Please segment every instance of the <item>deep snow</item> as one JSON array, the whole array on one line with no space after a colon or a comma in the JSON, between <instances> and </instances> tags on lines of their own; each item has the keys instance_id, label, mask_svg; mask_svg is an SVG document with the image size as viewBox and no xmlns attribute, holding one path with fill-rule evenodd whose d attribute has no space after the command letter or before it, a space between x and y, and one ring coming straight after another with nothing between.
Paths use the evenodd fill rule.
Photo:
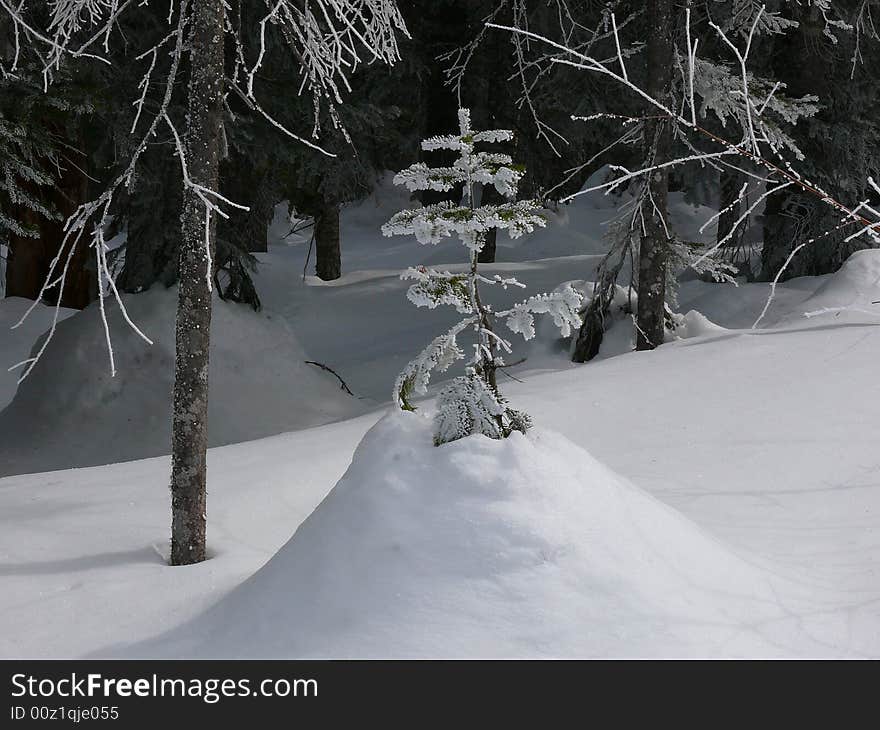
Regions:
<instances>
[{"instance_id":1,"label":"deep snow","mask_svg":"<svg viewBox=\"0 0 880 730\"><path fill-rule=\"evenodd\" d=\"M567 362L564 343L545 332L511 358L529 356L501 384L514 406L528 409L538 425L531 436L499 444L474 439L439 450L415 441L422 428L407 430L392 448L380 449L375 436L398 432L400 418L386 422L351 456L383 412L211 450L209 457L209 562L183 569L165 566L169 511L167 457L94 468L15 476L0 480L0 619L0 656L193 654L523 655L880 656L880 460L877 456L880 335L872 302L880 300L880 251L857 253L836 275L785 282L760 330L748 330L764 305L768 285L717 286L691 280L681 284L682 338L650 353L628 353L633 331L626 317L617 318L598 361L579 367ZM417 311L405 301L399 267L446 254L368 232L386 213L376 201L365 201L347 218L346 276L338 283L299 282L305 243L274 243L259 274L266 321L240 307L226 304L231 330L244 335L218 363L254 362L245 352L254 342L285 341L280 359L269 352L259 363L320 360L340 371L365 404L384 401L398 366L442 327L441 314ZM556 224L532 241L543 260L529 260L528 242L509 247L496 270L515 271L535 292L591 275L607 208L585 201L566 212L571 229ZM78 381L68 377L70 414L46 404L38 414L47 426L68 419L55 444L71 435L105 462L119 459L93 428L98 422L132 443L139 427L101 410L93 379ZM267 401L314 396L298 387L309 370L261 380L260 373L234 374L254 388L236 407L243 424L258 425ZM79 357L57 357L42 384L74 367L107 375L100 329L89 310L63 323L84 330ZM246 610L259 614L283 642L276 647L259 634ZM138 414L168 412L158 385ZM428 471L462 484L434 494L429 488ZM394 453L419 455L413 468L388 470ZM197 622L184 651L174 632L191 619ZM312 630L307 637L283 621L294 615ZM0 349L28 350L15 333ZM336 397L341 394L333 377L317 372ZM315 513L315 509L350 466L349 475ZM130 368L135 358L121 343L116 350ZM399 602L382 587L401 585ZM15 436L8 420L0 442ZM171 367L144 370L158 378ZM88 418L79 409L95 403Z\"/></svg>"},{"instance_id":2,"label":"deep snow","mask_svg":"<svg viewBox=\"0 0 880 730\"><path fill-rule=\"evenodd\" d=\"M169 447L174 354L174 320L177 291L157 285L147 292L124 297L128 314L154 342L150 346L125 325L115 303L107 305L118 374L111 378L105 337L96 305L61 322L50 345L30 375L22 383L10 405L0 413L0 475L95 465L166 454ZM338 379L311 364L284 319L215 298L212 322L212 346L210 370L209 445L224 445L346 418L365 412L365 404L342 391Z\"/></svg>"},{"instance_id":3,"label":"deep snow","mask_svg":"<svg viewBox=\"0 0 880 730\"><path fill-rule=\"evenodd\" d=\"M775 646L763 638L764 627L786 617L775 576L748 563L676 512L618 476L559 434L539 428L498 442L480 435L434 448L430 418L398 411L386 416L364 436L345 475L270 562L203 615L154 642L135 647L133 652L166 656L461 657L684 655L705 653L707 633L726 654L773 653Z\"/></svg>"},{"instance_id":4,"label":"deep snow","mask_svg":"<svg viewBox=\"0 0 880 730\"><path fill-rule=\"evenodd\" d=\"M264 307L259 315L242 306L216 300L211 378L210 445L234 443L347 418L388 401L395 374L438 333L458 320L446 309L417 311L406 299L400 271L409 265L436 264L451 270L463 270L461 246L452 240L436 246L423 246L404 237L385 238L378 229L394 212L409 204L408 193L390 184L389 177L365 200L346 207L342 217L344 277L331 283L301 276L309 239L303 235L284 236L292 229L279 206L270 233L270 251L261 255L256 281ZM156 343L151 348L124 325L110 302L112 339L117 361L117 376L111 379L104 332L97 303L62 323L40 362L24 383L14 404L0 414L0 476L145 458L168 453L171 384L173 375L173 322L177 291L156 286L146 293L125 297L132 319ZM588 279L601 257L603 221L612 216L620 201L595 193L548 213L550 227L512 241L504 234L498 237L498 264L484 267L486 272L516 275L529 289L487 293L488 299L507 306L529 294L552 290L565 281ZM24 360L52 312L40 305L20 329L6 332L0 346L0 362L8 366ZM562 344L551 325L537 343L518 343L510 362L527 357L530 368L558 368ZM698 235L694 222L709 215L675 198L674 221L693 238ZM619 329L610 336L605 356L630 350L630 334ZM344 394L333 376L304 363L307 358L334 368L358 398L354 400ZM22 300L0 300L0 326L23 312ZM11 399L17 374L0 381L0 409Z\"/></svg>"},{"instance_id":5,"label":"deep snow","mask_svg":"<svg viewBox=\"0 0 880 730\"><path fill-rule=\"evenodd\" d=\"M0 359L0 409L4 408L12 399L17 389L17 382L22 372L21 368L9 369L28 358L34 341L51 326L52 319L55 314L54 308L40 304L36 306L34 310L16 329L12 329L21 319L33 302L20 297L0 298ZM59 321L75 314L75 310L61 308L58 312Z\"/></svg>"}]
</instances>

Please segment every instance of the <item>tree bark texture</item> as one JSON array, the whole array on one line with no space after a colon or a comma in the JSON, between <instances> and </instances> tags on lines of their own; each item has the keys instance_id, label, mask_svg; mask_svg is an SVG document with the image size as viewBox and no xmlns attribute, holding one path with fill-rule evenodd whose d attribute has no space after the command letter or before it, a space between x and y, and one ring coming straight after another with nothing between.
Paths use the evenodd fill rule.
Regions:
<instances>
[{"instance_id":1,"label":"tree bark texture","mask_svg":"<svg viewBox=\"0 0 880 730\"><path fill-rule=\"evenodd\" d=\"M669 176L666 170L658 170L652 173L648 181L648 195L643 205L644 215L644 231L641 239L638 267L638 292L636 349L641 350L652 349L662 344L664 338L666 273L669 247L669 234L666 227ZM667 105L670 94L671 75L675 67L672 37L674 0L646 0L646 16L649 33L647 47L647 92L654 98ZM671 129L669 120L655 118L646 121L644 134L648 164L657 165L667 161L671 150ZM656 115L656 109L645 110L648 115Z\"/></svg>"},{"instance_id":2,"label":"tree bark texture","mask_svg":"<svg viewBox=\"0 0 880 730\"><path fill-rule=\"evenodd\" d=\"M209 354L212 297L210 289L212 249L215 244L215 224L211 224L206 247L206 208L192 189L184 191L179 269L179 294L176 324L176 355L172 426L172 520L171 563L175 566L200 562L206 558L206 470ZM200 0L192 5L191 69L188 90L188 118L186 152L189 175L192 181L213 190L218 190L224 67L223 42L224 0Z\"/></svg>"}]
</instances>

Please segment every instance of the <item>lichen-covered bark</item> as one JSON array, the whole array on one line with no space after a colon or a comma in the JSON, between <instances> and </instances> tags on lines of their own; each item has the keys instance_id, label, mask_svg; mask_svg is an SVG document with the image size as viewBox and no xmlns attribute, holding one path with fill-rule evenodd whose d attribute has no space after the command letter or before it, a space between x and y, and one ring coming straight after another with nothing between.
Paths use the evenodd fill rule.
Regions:
<instances>
[{"instance_id":1,"label":"lichen-covered bark","mask_svg":"<svg viewBox=\"0 0 880 730\"><path fill-rule=\"evenodd\" d=\"M664 310L669 239L664 220L667 214L668 176L666 169L653 172L648 180L649 196L644 205L644 232L641 239L638 267L637 339L636 346L640 350L652 349L662 343L664 338ZM647 46L647 93L666 104L670 93L671 75L675 67L673 50L672 33L674 6L673 0L646 0L646 18L649 31ZM668 160L672 141L670 121L653 118L645 122L645 140L648 164L656 165ZM652 108L647 114L656 114Z\"/></svg>"},{"instance_id":2,"label":"lichen-covered bark","mask_svg":"<svg viewBox=\"0 0 880 730\"><path fill-rule=\"evenodd\" d=\"M205 207L192 190L187 189L184 195L179 270L179 295L176 326L176 354L172 433L172 525L171 562L176 566L205 560L207 419L208 411L208 381L211 311L211 293L209 289L209 256L205 241ZM221 96L223 88L223 0L201 0L193 4L191 66L188 94L186 153L189 175L193 182L217 191L221 132ZM213 225L210 234L210 247L214 246Z\"/></svg>"}]
</instances>

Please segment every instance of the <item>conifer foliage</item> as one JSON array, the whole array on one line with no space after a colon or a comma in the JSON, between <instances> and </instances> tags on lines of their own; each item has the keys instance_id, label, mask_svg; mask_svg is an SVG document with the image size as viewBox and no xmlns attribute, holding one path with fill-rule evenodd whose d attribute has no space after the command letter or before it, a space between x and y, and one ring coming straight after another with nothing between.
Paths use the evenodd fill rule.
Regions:
<instances>
[{"instance_id":1,"label":"conifer foliage","mask_svg":"<svg viewBox=\"0 0 880 730\"><path fill-rule=\"evenodd\" d=\"M394 385L393 402L403 410L415 410L411 400L413 394L425 393L433 371L444 372L455 362L466 359L465 374L452 380L438 395L434 439L436 446L476 433L499 439L530 427L529 416L508 406L496 384L496 370L504 365L503 354L511 352L511 343L495 331L495 323L502 320L510 330L530 340L535 335L534 314L550 314L564 337L580 324L578 312L582 296L568 284L556 292L534 296L498 313L481 298L480 286L525 287L514 278L483 276L478 269L478 257L490 229L506 229L513 239L547 225L536 200L515 201L517 187L525 171L504 153L476 151L477 144L513 141L512 130L473 131L468 108L458 110L460 133L434 137L422 141L423 150L449 150L459 154L452 167L430 167L420 161L397 174L393 182L414 191L450 191L461 184L464 198L458 206L450 201L399 211L381 228L384 235L414 235L420 244L434 244L455 235L466 248L469 266L462 274L422 267L408 269L400 277L414 281L406 295L418 307L436 308L441 305L453 306L464 318L445 333L434 339L399 375ZM495 205L476 205L477 186L493 188L508 201ZM467 330L474 332L473 355L468 359L457 338Z\"/></svg>"}]
</instances>

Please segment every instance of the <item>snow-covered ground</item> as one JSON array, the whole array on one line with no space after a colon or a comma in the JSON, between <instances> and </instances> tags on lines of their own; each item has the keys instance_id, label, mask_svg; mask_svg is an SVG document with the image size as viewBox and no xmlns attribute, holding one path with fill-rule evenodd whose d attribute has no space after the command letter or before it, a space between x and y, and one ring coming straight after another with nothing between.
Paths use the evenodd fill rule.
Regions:
<instances>
[{"instance_id":1,"label":"snow-covered ground","mask_svg":"<svg viewBox=\"0 0 880 730\"><path fill-rule=\"evenodd\" d=\"M32 346L39 336L48 329L55 313L54 308L39 304L23 323L13 329L34 302L18 297L0 299L0 371L0 409L4 408L12 399L15 394L22 369L13 367L29 358ZM60 321L75 313L75 310L59 309L58 316Z\"/></svg>"},{"instance_id":2,"label":"snow-covered ground","mask_svg":"<svg viewBox=\"0 0 880 730\"><path fill-rule=\"evenodd\" d=\"M707 625L712 627L720 647L772 651L775 646L751 626L787 618L770 577L678 514L611 472L563 436L541 428L500 441L473 437L434 448L429 417L399 412L385 417L364 437L345 476L270 562L204 615L137 650L173 655L226 656L245 653L267 656L450 656L609 655L691 653L704 651Z\"/></svg>"},{"instance_id":3,"label":"snow-covered ground","mask_svg":"<svg viewBox=\"0 0 880 730\"><path fill-rule=\"evenodd\" d=\"M170 442L171 393L173 378L176 289L165 290L160 284L147 292L126 297L128 314L154 342L150 346L125 324L115 303L108 306L117 374L111 377L106 342L98 308L94 306L61 322L47 350L0 415L0 475L95 465L165 454ZM306 362L307 357L285 321L269 312L254 313L250 308L216 300L212 320L211 399L209 409L210 445L223 445L351 417L365 411L365 404L343 391L336 377Z\"/></svg>"},{"instance_id":4,"label":"snow-covered ground","mask_svg":"<svg viewBox=\"0 0 880 730\"><path fill-rule=\"evenodd\" d=\"M445 324L444 313L414 310L396 273L407 264L448 261L456 245L426 249L404 239L381 239L375 227L399 202L386 191L345 214L344 279L330 284L300 280L306 244L276 242L264 257L258 283L266 310L261 316L224 304L230 332L250 331L242 348L286 334L283 354L229 383L252 389L230 401L243 425L234 440L286 433L212 449L209 455L209 562L182 569L164 565L169 516L168 457L0 479L0 656L158 655L461 656L880 656L880 421L877 417L880 330L870 302L880 300L880 253L857 253L838 274L782 284L761 330L748 330L764 306L767 284L732 287L687 280L681 287L679 311L698 310L718 327L691 314L685 338L648 353L628 353L631 331L623 318L612 327L600 360L575 367L548 329L513 356L529 358L501 383L512 403L530 412L538 426L528 435L500 443L478 437L433 449L421 415L395 416L379 424L396 370ZM147 419L167 415L168 343L149 367L117 327L121 378L162 381L145 398L114 390L93 373L106 366L94 316L88 311L64 322L80 347L50 362L41 380L18 394L45 430L28 425L32 449L49 463L67 441L107 463L159 451L114 451L102 442L116 431L121 442L151 439ZM536 237L500 247L498 270L513 271L536 292L565 281L589 279L601 248L601 221L611 216L601 202L583 201ZM278 416L262 434L247 430L264 408L275 414L339 397L333 378L300 363L308 357L337 369L360 399L319 421ZM17 439L8 410L0 415L0 465L5 473L19 472L2 443ZM4 339L2 356L22 360L39 330ZM174 292L153 291L135 298L165 312ZM235 344L214 360L224 367L246 362ZM678 206L679 224L698 227L701 216ZM140 312L157 341L162 317ZM290 371L273 378L262 370L289 361ZM326 392L304 378L317 373Z\"/></svg>"}]
</instances>

